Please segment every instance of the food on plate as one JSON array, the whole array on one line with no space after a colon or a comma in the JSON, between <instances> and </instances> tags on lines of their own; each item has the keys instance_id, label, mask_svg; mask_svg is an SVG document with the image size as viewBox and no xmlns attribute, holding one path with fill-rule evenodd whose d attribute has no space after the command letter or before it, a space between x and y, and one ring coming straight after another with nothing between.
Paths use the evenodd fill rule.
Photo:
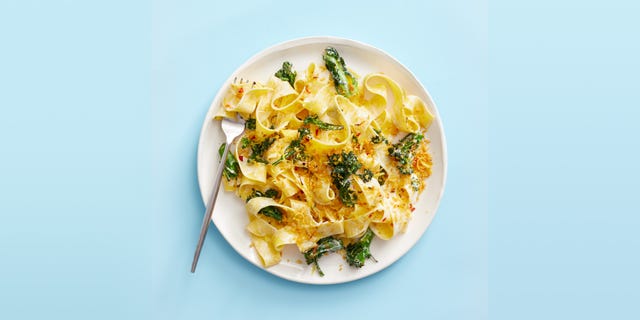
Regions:
<instances>
[{"instance_id":1,"label":"food on plate","mask_svg":"<svg viewBox=\"0 0 640 320\"><path fill-rule=\"evenodd\" d=\"M323 63L311 63L304 69L295 71L293 63L285 61L266 82L236 82L231 85L215 118L242 116L245 120L245 131L232 148L227 159L222 159L225 189L234 193L244 201L249 218L247 229L253 246L263 265L269 267L280 263L284 246L296 246L305 259L320 275L324 274L318 263L321 257L334 253L340 253L351 267L360 268L369 260L375 261L370 245L375 238L388 240L405 231L412 217L415 205L431 172L432 162L426 132L434 118L420 97L407 94L399 84L381 72L362 76L351 70L335 48L329 47L320 53Z\"/></svg>"}]
</instances>

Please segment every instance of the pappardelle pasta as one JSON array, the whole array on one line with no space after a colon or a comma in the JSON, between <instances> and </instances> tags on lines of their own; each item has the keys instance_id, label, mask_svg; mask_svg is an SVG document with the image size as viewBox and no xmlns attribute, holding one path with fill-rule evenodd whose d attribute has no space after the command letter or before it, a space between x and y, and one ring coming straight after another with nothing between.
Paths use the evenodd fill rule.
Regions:
<instances>
[{"instance_id":1,"label":"pappardelle pasta","mask_svg":"<svg viewBox=\"0 0 640 320\"><path fill-rule=\"evenodd\" d=\"M303 70L296 71L288 61L266 83L254 82L232 83L216 118L242 116L246 121L245 133L234 143L227 159L223 159L225 189L232 192L245 201L249 222L246 228L262 264L267 267L279 264L284 246L295 245L304 256L307 264L314 265L319 274L324 275L317 261L325 254L340 252L351 267L362 267L367 259L374 259L369 247L374 236L386 241L406 229L414 210L414 206L430 175L432 164L426 132L434 117L420 98L408 94L393 80L381 73L372 73L361 77L346 67L345 61L334 48L328 47L322 53L324 65L311 63Z\"/></svg>"}]
</instances>

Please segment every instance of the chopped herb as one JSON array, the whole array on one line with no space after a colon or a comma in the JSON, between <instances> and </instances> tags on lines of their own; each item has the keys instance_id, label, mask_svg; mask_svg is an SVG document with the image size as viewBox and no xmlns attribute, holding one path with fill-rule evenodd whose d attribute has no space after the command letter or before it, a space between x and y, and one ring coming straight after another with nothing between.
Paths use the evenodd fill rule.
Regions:
<instances>
[{"instance_id":1,"label":"chopped herb","mask_svg":"<svg viewBox=\"0 0 640 320\"><path fill-rule=\"evenodd\" d=\"M305 118L304 123L305 124L311 124L316 125L319 129L324 130L341 130L345 128L341 125L337 125L324 122L320 120L319 120L317 115L313 115L315 116L309 116Z\"/></svg>"},{"instance_id":2,"label":"chopped herb","mask_svg":"<svg viewBox=\"0 0 640 320\"><path fill-rule=\"evenodd\" d=\"M293 87L294 87L295 79L297 74L296 71L292 71L292 65L289 61L285 61L282 66L282 68L275 73L275 76L284 81L289 82L289 84Z\"/></svg>"},{"instance_id":3,"label":"chopped herb","mask_svg":"<svg viewBox=\"0 0 640 320\"><path fill-rule=\"evenodd\" d=\"M330 253L338 251L344 248L342 241L331 236L320 239L315 247L303 253L307 264L311 264L313 263L321 276L324 276L324 274L320 268L318 262L319 258L324 255Z\"/></svg>"},{"instance_id":4,"label":"chopped herb","mask_svg":"<svg viewBox=\"0 0 640 320\"><path fill-rule=\"evenodd\" d=\"M277 207L273 206L268 206L261 209L258 213L266 216L271 217L279 221L283 220L282 219L282 213ZM247 202L252 199L256 197L263 197L276 198L279 194L277 190L273 189L267 189L264 193L258 190L254 189L252 193L246 200Z\"/></svg>"},{"instance_id":5,"label":"chopped herb","mask_svg":"<svg viewBox=\"0 0 640 320\"><path fill-rule=\"evenodd\" d=\"M243 136L241 140L241 148L245 149L246 148L250 145L250 140L245 136Z\"/></svg>"},{"instance_id":6,"label":"chopped herb","mask_svg":"<svg viewBox=\"0 0 640 320\"><path fill-rule=\"evenodd\" d=\"M420 186L420 182L417 176L413 175L412 174L411 181L411 185L413 190L415 191L419 191Z\"/></svg>"},{"instance_id":7,"label":"chopped herb","mask_svg":"<svg viewBox=\"0 0 640 320\"><path fill-rule=\"evenodd\" d=\"M228 152L227 157L224 162L225 167L223 173L228 182L229 180L237 178L240 171L239 165L237 161L231 152ZM222 157L225 149L226 143L223 143L220 147L218 151L220 157Z\"/></svg>"},{"instance_id":8,"label":"chopped herb","mask_svg":"<svg viewBox=\"0 0 640 320\"><path fill-rule=\"evenodd\" d=\"M299 137L299 139L301 139L305 137L310 135L310 131L309 128L305 127L302 127L298 129Z\"/></svg>"},{"instance_id":9,"label":"chopped herb","mask_svg":"<svg viewBox=\"0 0 640 320\"><path fill-rule=\"evenodd\" d=\"M331 73L337 93L346 97L352 96L357 92L358 86L357 80L354 77L347 69L344 60L333 47L327 47L324 51L323 58L327 70Z\"/></svg>"},{"instance_id":10,"label":"chopped herb","mask_svg":"<svg viewBox=\"0 0 640 320\"><path fill-rule=\"evenodd\" d=\"M373 177L373 173L372 171L368 169L364 169L362 174L358 174L359 177L366 183L370 181Z\"/></svg>"},{"instance_id":11,"label":"chopped herb","mask_svg":"<svg viewBox=\"0 0 640 320\"><path fill-rule=\"evenodd\" d=\"M246 129L252 130L256 130L256 119L254 118L249 118L245 123L245 124Z\"/></svg>"},{"instance_id":12,"label":"chopped herb","mask_svg":"<svg viewBox=\"0 0 640 320\"><path fill-rule=\"evenodd\" d=\"M377 134L371 138L371 142L375 144L378 144L383 142L386 144L388 144L388 140L382 135L380 130L374 129L374 132Z\"/></svg>"},{"instance_id":13,"label":"chopped herb","mask_svg":"<svg viewBox=\"0 0 640 320\"><path fill-rule=\"evenodd\" d=\"M378 182L382 187L386 181L388 177L388 175L385 169L381 166L380 165L380 171L376 174Z\"/></svg>"},{"instance_id":14,"label":"chopped herb","mask_svg":"<svg viewBox=\"0 0 640 320\"><path fill-rule=\"evenodd\" d=\"M260 142L251 144L251 154L248 160L249 162L253 161L268 164L268 161L264 159L263 155L265 151L269 149L269 148L275 141L275 137L269 137Z\"/></svg>"},{"instance_id":15,"label":"chopped herb","mask_svg":"<svg viewBox=\"0 0 640 320\"><path fill-rule=\"evenodd\" d=\"M413 173L412 164L413 159L415 156L415 151L420 143L424 137L421 133L410 133L401 140L388 149L389 155L396 160L399 164L397 167L402 174L409 174Z\"/></svg>"},{"instance_id":16,"label":"chopped herb","mask_svg":"<svg viewBox=\"0 0 640 320\"><path fill-rule=\"evenodd\" d=\"M349 265L360 268L364 266L365 260L371 258L375 261L370 252L370 246L374 235L371 229L367 229L364 235L357 241L348 245L346 249L346 254L345 258Z\"/></svg>"},{"instance_id":17,"label":"chopped herb","mask_svg":"<svg viewBox=\"0 0 640 320\"><path fill-rule=\"evenodd\" d=\"M301 161L307 158L307 155L305 154L306 148L304 144L302 143L304 139L310 135L310 130L306 127L302 127L298 129L298 138L294 140L286 147L284 152L280 159L276 160L272 165L276 165L286 159L291 160Z\"/></svg>"}]
</instances>

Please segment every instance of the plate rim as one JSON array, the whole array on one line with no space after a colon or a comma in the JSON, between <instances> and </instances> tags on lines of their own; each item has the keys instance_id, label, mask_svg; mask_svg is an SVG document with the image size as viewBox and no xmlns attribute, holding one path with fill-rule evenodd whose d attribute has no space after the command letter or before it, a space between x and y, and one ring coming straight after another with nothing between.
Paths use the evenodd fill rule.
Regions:
<instances>
[{"instance_id":1,"label":"plate rim","mask_svg":"<svg viewBox=\"0 0 640 320\"><path fill-rule=\"evenodd\" d=\"M244 256L223 233L212 217L211 221L216 227L222 236L238 255L260 269L280 278L294 282L315 285L328 285L351 282L371 276L385 269L403 257L416 245L433 222L438 211L446 186L448 170L448 153L445 132L441 117L435 101L427 89L412 71L394 57L385 51L372 45L353 39L334 36L309 36L283 41L272 45L256 53L235 69L219 88L206 113L200 132L196 157L196 175L198 182L198 186L203 203L206 208L208 197L203 191L201 178L202 174L199 164L202 154L203 141L207 124L213 117L215 107L215 102L219 100L225 92L224 88L229 86L239 70L244 70L261 58L275 51L283 50L303 45L321 43L328 43L351 46L368 50L375 51L389 59L401 67L424 91L433 106L434 117L440 129L442 156L442 184L433 211L432 217L413 243L403 249L397 259L384 263L382 267L369 273L361 273L347 279L323 282L309 282L302 279L277 273L260 265Z\"/></svg>"}]
</instances>

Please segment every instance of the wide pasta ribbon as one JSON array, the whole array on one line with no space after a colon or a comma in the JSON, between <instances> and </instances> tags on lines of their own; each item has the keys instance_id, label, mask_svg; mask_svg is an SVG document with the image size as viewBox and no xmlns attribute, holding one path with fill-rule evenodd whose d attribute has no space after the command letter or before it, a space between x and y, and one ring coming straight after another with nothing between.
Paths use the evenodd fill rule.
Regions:
<instances>
[{"instance_id":1,"label":"wide pasta ribbon","mask_svg":"<svg viewBox=\"0 0 640 320\"><path fill-rule=\"evenodd\" d=\"M405 230L412 216L412 205L424 187L424 180L431 173L431 159L424 141L411 161L412 171L408 174L399 170L398 159L390 155L393 145L407 133L425 133L433 120L431 102L406 93L395 81L383 74L376 73L365 76L358 85L360 92L348 98L337 94L332 76L323 65L311 64L295 77L293 84L272 76L266 84L256 83L232 84L214 119L239 115L246 119L255 119L255 127L248 128L232 152L241 170L237 179L226 182L224 188L234 190L241 199L249 199L245 205L249 218L246 228L259 259L266 268L281 262L283 249L289 245L296 246L301 253L316 247L320 239L332 236L348 244L356 241L370 228L379 239L387 240ZM336 164L336 154L341 164ZM275 208L281 215L273 213Z\"/></svg>"},{"instance_id":2,"label":"wide pasta ribbon","mask_svg":"<svg viewBox=\"0 0 640 320\"><path fill-rule=\"evenodd\" d=\"M402 131L407 132L418 132L423 128L427 128L431 123L433 116L428 110L424 102L419 98L413 95L407 96L402 88L394 81L385 75L381 74L369 74L364 79L365 97L369 96L368 101L374 110L382 110L379 115L383 115L388 119L392 121L395 126ZM391 91L391 95L387 94Z\"/></svg>"}]
</instances>

